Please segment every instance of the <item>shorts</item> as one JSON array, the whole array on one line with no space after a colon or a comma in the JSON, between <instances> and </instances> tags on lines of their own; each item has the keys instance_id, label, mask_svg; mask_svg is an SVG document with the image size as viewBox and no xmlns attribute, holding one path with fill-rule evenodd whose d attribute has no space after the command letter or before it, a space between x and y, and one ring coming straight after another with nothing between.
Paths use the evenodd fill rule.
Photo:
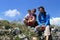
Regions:
<instances>
[{"instance_id":1,"label":"shorts","mask_svg":"<svg viewBox=\"0 0 60 40\"><path fill-rule=\"evenodd\" d=\"M44 33L44 36L49 36L50 34L50 26L48 26L50 25L46 26Z\"/></svg>"},{"instance_id":2,"label":"shorts","mask_svg":"<svg viewBox=\"0 0 60 40\"><path fill-rule=\"evenodd\" d=\"M45 28L44 32L44 36L49 36L50 34L50 26L48 24ZM41 33L42 32L38 31L38 35L41 35ZM38 25L35 29L35 31L37 27L41 27L39 26Z\"/></svg>"}]
</instances>

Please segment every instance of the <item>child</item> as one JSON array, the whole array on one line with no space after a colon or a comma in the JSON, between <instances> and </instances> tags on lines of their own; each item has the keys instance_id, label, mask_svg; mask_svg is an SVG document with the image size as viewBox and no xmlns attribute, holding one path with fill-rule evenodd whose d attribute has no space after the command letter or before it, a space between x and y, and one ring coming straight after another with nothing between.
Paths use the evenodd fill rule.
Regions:
<instances>
[{"instance_id":1,"label":"child","mask_svg":"<svg viewBox=\"0 0 60 40\"><path fill-rule=\"evenodd\" d=\"M26 15L24 19L24 23L28 26L31 26L33 22L32 21L33 17L34 18L32 14L31 15L31 10L28 10L28 14Z\"/></svg>"}]
</instances>

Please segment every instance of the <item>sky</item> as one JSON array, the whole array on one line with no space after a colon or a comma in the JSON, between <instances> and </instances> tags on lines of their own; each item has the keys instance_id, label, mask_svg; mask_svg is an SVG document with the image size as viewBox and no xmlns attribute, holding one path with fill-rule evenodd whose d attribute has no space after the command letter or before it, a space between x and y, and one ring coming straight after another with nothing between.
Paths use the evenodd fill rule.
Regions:
<instances>
[{"instance_id":1,"label":"sky","mask_svg":"<svg viewBox=\"0 0 60 40\"><path fill-rule=\"evenodd\" d=\"M50 14L51 20L50 18L52 24L55 24L53 23L52 23L53 21L59 24L60 24L59 21L60 23L60 0L0 0L0 20L9 20L10 21L14 20L23 19L26 14L27 14L27 10L30 9L36 8L37 10L36 14L38 15L38 13L39 13L37 8L40 6L44 6L45 9L48 14Z\"/></svg>"}]
</instances>

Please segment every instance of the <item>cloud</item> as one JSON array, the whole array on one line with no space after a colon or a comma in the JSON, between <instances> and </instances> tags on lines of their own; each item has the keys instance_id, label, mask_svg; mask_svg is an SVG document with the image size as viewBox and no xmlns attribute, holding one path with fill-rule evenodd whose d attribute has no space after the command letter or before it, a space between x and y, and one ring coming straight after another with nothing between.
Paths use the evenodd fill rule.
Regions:
<instances>
[{"instance_id":1,"label":"cloud","mask_svg":"<svg viewBox=\"0 0 60 40\"><path fill-rule=\"evenodd\" d=\"M8 10L4 12L5 14L5 16L11 17L15 17L16 15L20 15L20 12L16 9L10 10L12 9Z\"/></svg>"},{"instance_id":2,"label":"cloud","mask_svg":"<svg viewBox=\"0 0 60 40\"><path fill-rule=\"evenodd\" d=\"M56 17L57 18L51 18L50 20L50 24L55 25L60 25L60 18Z\"/></svg>"},{"instance_id":3,"label":"cloud","mask_svg":"<svg viewBox=\"0 0 60 40\"><path fill-rule=\"evenodd\" d=\"M4 19L0 17L0 20L4 20Z\"/></svg>"}]
</instances>

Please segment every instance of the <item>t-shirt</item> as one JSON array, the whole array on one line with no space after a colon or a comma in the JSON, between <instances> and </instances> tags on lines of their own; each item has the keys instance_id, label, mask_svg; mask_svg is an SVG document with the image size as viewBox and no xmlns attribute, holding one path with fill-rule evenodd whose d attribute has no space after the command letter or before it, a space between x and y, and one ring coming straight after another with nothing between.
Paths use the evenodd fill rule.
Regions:
<instances>
[{"instance_id":1,"label":"t-shirt","mask_svg":"<svg viewBox=\"0 0 60 40\"><path fill-rule=\"evenodd\" d=\"M24 17L27 19L32 19L33 17L33 15L32 14L28 14Z\"/></svg>"}]
</instances>

